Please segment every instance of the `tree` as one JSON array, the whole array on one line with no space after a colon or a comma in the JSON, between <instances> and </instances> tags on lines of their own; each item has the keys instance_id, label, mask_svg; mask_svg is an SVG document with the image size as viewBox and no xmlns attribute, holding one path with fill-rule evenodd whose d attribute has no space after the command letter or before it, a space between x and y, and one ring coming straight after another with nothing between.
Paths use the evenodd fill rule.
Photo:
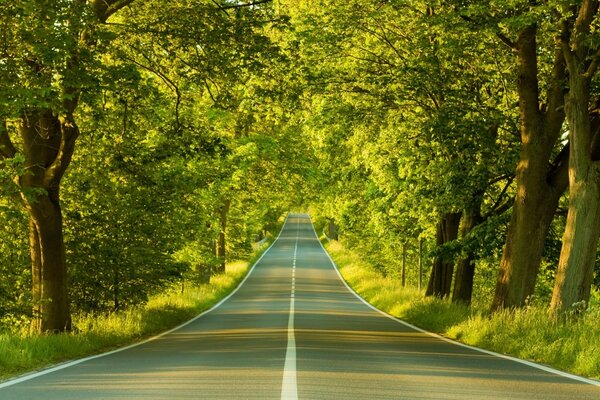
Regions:
<instances>
[{"instance_id":1,"label":"tree","mask_svg":"<svg viewBox=\"0 0 600 400\"><path fill-rule=\"evenodd\" d=\"M566 166L568 147L561 148L560 136L563 131L564 113L564 93L566 89L566 72L563 54L555 39L557 35L556 31L542 23L542 16L547 16L545 6L527 2L511 5L474 2L467 6L462 2L456 2L458 11L465 21L479 28L489 29L516 55L517 83L521 147L516 170L516 192L495 292L492 309L520 307L533 292L541 260L545 239L559 201L567 185ZM543 58L539 57L540 47L544 47Z\"/></svg>"},{"instance_id":2,"label":"tree","mask_svg":"<svg viewBox=\"0 0 600 400\"><path fill-rule=\"evenodd\" d=\"M42 0L13 2L2 6L3 29L10 34L4 36L5 44L3 75L10 77L5 86L6 113L2 116L5 126L10 122L9 129L0 131L3 159L12 159L23 153L26 173L18 177L18 183L23 193L23 204L29 215L34 320L32 328L38 332L71 330L71 321L67 287L67 273L59 192L62 179L71 161L79 131L75 116L82 91L94 84L94 54L102 49L98 44L98 27L117 11L129 4L133 0L85 1L72 2L68 1L49 2ZM12 137L19 135L19 144Z\"/></svg>"},{"instance_id":3,"label":"tree","mask_svg":"<svg viewBox=\"0 0 600 400\"><path fill-rule=\"evenodd\" d=\"M455 12L443 6L433 8L424 2L416 4L344 3L329 2L326 7L302 11L307 20L298 30L303 43L310 43L307 65L316 65L306 74L314 100L311 110L316 131L315 142L320 142L327 175L332 176L319 189L327 192L327 216L335 215L346 235L356 226L355 234L371 238L360 243L374 243L370 250L385 260L382 264L393 263L393 250L386 258L381 255L384 243L395 242L396 247L420 234L436 237L436 227L450 226L454 229L438 229L438 253L428 293L445 297L450 295L454 264L461 247L455 243L461 214L475 215L464 236L477 225L508 209L512 176L510 165L514 156L512 110L503 105L511 100L512 92L505 89L509 74L494 71L497 63L505 62L506 57L489 35L474 33ZM474 269L461 268L461 288L455 299L468 302ZM466 265L472 265L474 253L471 249L471 255L465 255ZM321 33L324 22L328 25L327 34Z\"/></svg>"},{"instance_id":4,"label":"tree","mask_svg":"<svg viewBox=\"0 0 600 400\"><path fill-rule=\"evenodd\" d=\"M589 300L600 230L600 145L597 137L599 128L597 116L589 113L596 111L598 100L592 97L592 81L596 73L600 59L596 35L592 33L592 25L598 21L599 1L585 0L576 6L569 4L564 4L563 28L560 45L568 71L569 92L566 104L566 113L568 117L570 150L569 159L569 203L567 219L554 290L550 310L555 315L570 309L575 304L581 302L587 303Z\"/></svg>"}]
</instances>

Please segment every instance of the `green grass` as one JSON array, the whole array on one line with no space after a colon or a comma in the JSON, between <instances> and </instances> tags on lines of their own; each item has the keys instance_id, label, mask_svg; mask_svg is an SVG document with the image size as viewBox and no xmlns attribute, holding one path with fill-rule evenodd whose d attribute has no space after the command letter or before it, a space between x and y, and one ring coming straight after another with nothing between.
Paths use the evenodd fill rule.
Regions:
<instances>
[{"instance_id":1,"label":"green grass","mask_svg":"<svg viewBox=\"0 0 600 400\"><path fill-rule=\"evenodd\" d=\"M188 320L217 303L234 289L248 272L250 266L267 247L263 245L249 262L237 262L228 264L225 273L211 278L210 284L187 287L183 294L178 287L153 297L144 306L109 314L73 316L73 323L75 328L73 333L55 335L51 334L38 336L25 333L0 333L0 379L3 379L65 361L103 352L137 342L174 327Z\"/></svg>"},{"instance_id":2,"label":"green grass","mask_svg":"<svg viewBox=\"0 0 600 400\"><path fill-rule=\"evenodd\" d=\"M363 260L355 253L346 249L337 242L330 242L326 247L338 266L343 277L354 290L373 305L390 314L422 328L468 344L548 365L561 370L597 379L600 378L600 305L594 304L581 316L558 322L549 321L546 308L542 305L531 305L521 310L499 312L490 316L486 305L475 305L471 308L435 298L424 298L423 293L414 288L402 288L397 279L387 278Z\"/></svg>"}]
</instances>

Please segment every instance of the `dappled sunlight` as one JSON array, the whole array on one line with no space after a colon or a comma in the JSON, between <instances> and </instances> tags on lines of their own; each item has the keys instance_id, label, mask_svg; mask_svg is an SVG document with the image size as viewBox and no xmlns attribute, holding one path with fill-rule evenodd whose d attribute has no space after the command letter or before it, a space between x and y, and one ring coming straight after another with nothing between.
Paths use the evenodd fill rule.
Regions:
<instances>
[{"instance_id":1,"label":"dappled sunlight","mask_svg":"<svg viewBox=\"0 0 600 400\"><path fill-rule=\"evenodd\" d=\"M151 371L138 373L111 373L100 376L96 374L83 375L77 379L68 382L48 385L47 390L60 390L66 398L70 398L71 393L75 394L84 392L95 398L125 398L164 399L167 392L169 398L185 399L212 398L223 398L222 393L230 389L222 380L224 374L230 374L242 377L251 377L243 388L248 391L245 395L241 391L238 398L253 398L260 399L264 394L265 388L271 386L279 380L279 371L275 368L257 370L251 366L246 367L219 369L221 368L199 369L194 366L184 367L157 369Z\"/></svg>"}]
</instances>

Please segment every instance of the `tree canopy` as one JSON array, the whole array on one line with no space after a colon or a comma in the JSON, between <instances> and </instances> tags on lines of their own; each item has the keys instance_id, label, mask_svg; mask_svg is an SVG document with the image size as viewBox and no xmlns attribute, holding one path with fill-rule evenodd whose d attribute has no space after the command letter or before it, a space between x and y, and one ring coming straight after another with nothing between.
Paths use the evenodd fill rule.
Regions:
<instances>
[{"instance_id":1,"label":"tree canopy","mask_svg":"<svg viewBox=\"0 0 600 400\"><path fill-rule=\"evenodd\" d=\"M149 295L186 282L198 282L223 269L226 259L248 256L253 242L276 232L278 219L290 208L308 208L326 235L357 247L386 273L410 285L423 285L424 294L466 303L485 302L492 311L522 307L534 297L547 306L553 317L588 304L600 282L597 254L600 223L598 45L599 3L593 0L501 1L360 1L102 0L20 0L0 3L0 122L0 267L0 324L7 329L26 324L37 332L71 330L71 313L116 310L145 302Z\"/></svg>"}]
</instances>

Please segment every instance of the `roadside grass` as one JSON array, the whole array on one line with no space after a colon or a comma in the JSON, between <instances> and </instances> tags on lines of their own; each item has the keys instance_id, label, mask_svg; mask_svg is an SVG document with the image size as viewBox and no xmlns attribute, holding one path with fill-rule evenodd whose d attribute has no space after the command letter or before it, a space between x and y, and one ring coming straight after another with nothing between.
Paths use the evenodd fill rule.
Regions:
<instances>
[{"instance_id":1,"label":"roadside grass","mask_svg":"<svg viewBox=\"0 0 600 400\"><path fill-rule=\"evenodd\" d=\"M366 262L357 254L345 248L338 242L333 241L325 245L347 283L363 298L376 307L394 316L421 328L470 345L482 348L551 366L557 369L596 379L600 379L600 305L595 301L582 315L568 317L563 321L553 321L548 318L546 307L540 304L532 304L520 310L499 312L491 315L486 305L475 305L470 308L436 298L424 298L423 293L415 288L409 287L402 288L396 279L386 277Z\"/></svg>"},{"instance_id":2,"label":"roadside grass","mask_svg":"<svg viewBox=\"0 0 600 400\"><path fill-rule=\"evenodd\" d=\"M74 331L66 334L31 335L27 332L13 333L0 333L0 381L30 371L38 370L62 362L104 352L140 341L170 329L190 319L213 306L230 293L240 283L256 260L269 246L265 243L255 253L249 261L239 261L227 264L225 273L212 277L209 284L186 287L183 294L179 286L150 298L146 305L108 314L73 315Z\"/></svg>"}]
</instances>

